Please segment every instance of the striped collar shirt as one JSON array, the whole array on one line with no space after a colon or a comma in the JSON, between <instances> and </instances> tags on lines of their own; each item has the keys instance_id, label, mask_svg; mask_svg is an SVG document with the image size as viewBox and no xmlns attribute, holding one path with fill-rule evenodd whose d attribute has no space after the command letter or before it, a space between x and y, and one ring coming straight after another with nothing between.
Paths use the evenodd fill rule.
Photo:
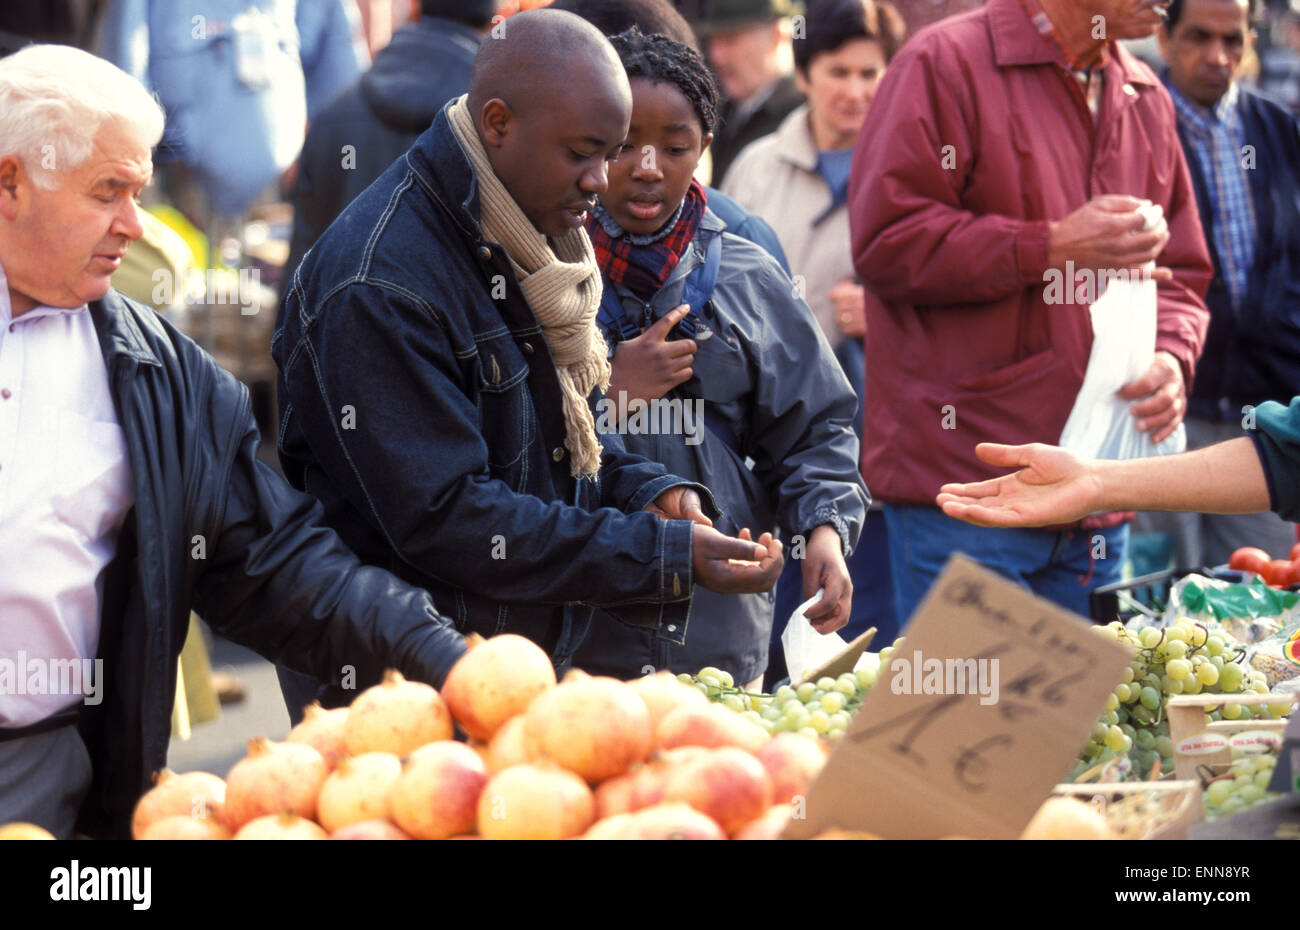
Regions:
<instances>
[{"instance_id":1,"label":"striped collar shirt","mask_svg":"<svg viewBox=\"0 0 1300 930\"><path fill-rule=\"evenodd\" d=\"M1168 82L1166 74L1166 85L1175 105L1178 122L1184 131L1190 150L1187 154L1197 160L1208 189L1211 202L1211 230L1216 253L1217 271L1222 277L1235 309L1239 308L1248 288L1249 273L1254 261L1256 233L1254 207L1243 159L1245 140L1240 108L1238 87L1235 82L1212 110L1193 102Z\"/></svg>"}]
</instances>

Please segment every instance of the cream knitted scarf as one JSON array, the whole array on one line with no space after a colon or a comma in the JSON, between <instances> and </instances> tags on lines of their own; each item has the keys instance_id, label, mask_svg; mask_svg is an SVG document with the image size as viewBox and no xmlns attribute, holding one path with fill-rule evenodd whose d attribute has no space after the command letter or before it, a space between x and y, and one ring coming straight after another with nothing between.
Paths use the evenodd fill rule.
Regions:
<instances>
[{"instance_id":1,"label":"cream knitted scarf","mask_svg":"<svg viewBox=\"0 0 1300 930\"><path fill-rule=\"evenodd\" d=\"M587 399L594 386L607 390L610 376L606 344L596 324L603 282L586 229L578 228L551 243L529 220L493 172L471 116L464 95L449 110L450 123L473 168L479 188L483 237L501 245L509 255L524 295L541 326L556 367L562 393L571 475L596 478L602 449Z\"/></svg>"}]
</instances>

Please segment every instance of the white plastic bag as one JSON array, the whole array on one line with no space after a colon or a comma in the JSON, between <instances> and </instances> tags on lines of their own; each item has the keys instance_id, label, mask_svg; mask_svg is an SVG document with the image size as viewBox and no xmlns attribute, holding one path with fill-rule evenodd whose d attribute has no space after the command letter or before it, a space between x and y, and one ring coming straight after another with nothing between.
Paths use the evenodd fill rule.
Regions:
<instances>
[{"instance_id":1,"label":"white plastic bag","mask_svg":"<svg viewBox=\"0 0 1300 930\"><path fill-rule=\"evenodd\" d=\"M1134 401L1121 399L1116 392L1124 385L1145 376L1154 358L1157 326L1157 283L1151 279L1111 279L1100 296L1090 307L1093 342L1085 377L1058 444L1083 459L1130 459L1185 451L1186 439L1182 424L1159 445L1152 444L1150 434L1137 431L1137 420L1129 411ZM1140 209L1147 217L1147 229L1155 225L1163 212L1157 203Z\"/></svg>"},{"instance_id":2,"label":"white plastic bag","mask_svg":"<svg viewBox=\"0 0 1300 930\"><path fill-rule=\"evenodd\" d=\"M796 608L782 634L781 641L791 682L798 681L805 672L827 662L846 647L845 641L836 633L822 634L816 631L806 617L806 611L821 600L825 589L819 589L814 596Z\"/></svg>"}]
</instances>

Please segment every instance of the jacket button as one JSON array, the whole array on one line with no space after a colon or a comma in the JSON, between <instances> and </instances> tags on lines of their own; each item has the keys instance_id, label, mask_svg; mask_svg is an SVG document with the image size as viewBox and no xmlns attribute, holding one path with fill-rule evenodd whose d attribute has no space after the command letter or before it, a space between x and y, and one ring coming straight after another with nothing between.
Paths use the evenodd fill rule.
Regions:
<instances>
[{"instance_id":1,"label":"jacket button","mask_svg":"<svg viewBox=\"0 0 1300 930\"><path fill-rule=\"evenodd\" d=\"M559 462L562 461L565 455L565 449L561 446L557 446L552 452L552 457L555 462Z\"/></svg>"},{"instance_id":2,"label":"jacket button","mask_svg":"<svg viewBox=\"0 0 1300 930\"><path fill-rule=\"evenodd\" d=\"M677 628L676 624L669 624L666 628L668 632L676 632Z\"/></svg>"},{"instance_id":3,"label":"jacket button","mask_svg":"<svg viewBox=\"0 0 1300 930\"><path fill-rule=\"evenodd\" d=\"M532 355L534 352L534 348L530 342L524 342L521 347L523 351L527 354Z\"/></svg>"},{"instance_id":4,"label":"jacket button","mask_svg":"<svg viewBox=\"0 0 1300 930\"><path fill-rule=\"evenodd\" d=\"M491 248L482 245L479 249L479 256L485 261L490 260L492 256Z\"/></svg>"},{"instance_id":5,"label":"jacket button","mask_svg":"<svg viewBox=\"0 0 1300 930\"><path fill-rule=\"evenodd\" d=\"M7 400L12 396L10 389L7 388L0 390L0 398Z\"/></svg>"}]
</instances>

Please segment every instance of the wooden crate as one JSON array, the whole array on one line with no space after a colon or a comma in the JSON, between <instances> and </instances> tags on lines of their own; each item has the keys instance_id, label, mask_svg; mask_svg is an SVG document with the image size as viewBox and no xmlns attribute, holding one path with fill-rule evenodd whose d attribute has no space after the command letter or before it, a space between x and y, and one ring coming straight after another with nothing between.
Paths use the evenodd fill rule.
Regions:
<instances>
[{"instance_id":1,"label":"wooden crate","mask_svg":"<svg viewBox=\"0 0 1300 930\"><path fill-rule=\"evenodd\" d=\"M1165 707L1170 729L1170 738L1174 745L1175 777L1181 780L1198 779L1197 766L1208 766L1213 770L1232 761L1232 750L1227 738L1240 733L1259 731L1276 734L1279 746L1287 718L1273 719L1252 718L1215 721L1207 724L1203 718L1207 708L1225 704L1254 705L1280 703L1289 699L1277 695L1249 692L1235 694L1218 694L1176 695L1168 698ZM1211 751L1188 752L1181 749L1189 740L1202 735L1225 737L1222 747Z\"/></svg>"},{"instance_id":2,"label":"wooden crate","mask_svg":"<svg viewBox=\"0 0 1300 930\"><path fill-rule=\"evenodd\" d=\"M1191 828L1203 820L1203 806L1200 781L1194 779L1090 784L1060 784L1052 791L1053 796L1070 797L1098 805L1112 830L1121 839L1165 840L1186 839Z\"/></svg>"}]
</instances>

